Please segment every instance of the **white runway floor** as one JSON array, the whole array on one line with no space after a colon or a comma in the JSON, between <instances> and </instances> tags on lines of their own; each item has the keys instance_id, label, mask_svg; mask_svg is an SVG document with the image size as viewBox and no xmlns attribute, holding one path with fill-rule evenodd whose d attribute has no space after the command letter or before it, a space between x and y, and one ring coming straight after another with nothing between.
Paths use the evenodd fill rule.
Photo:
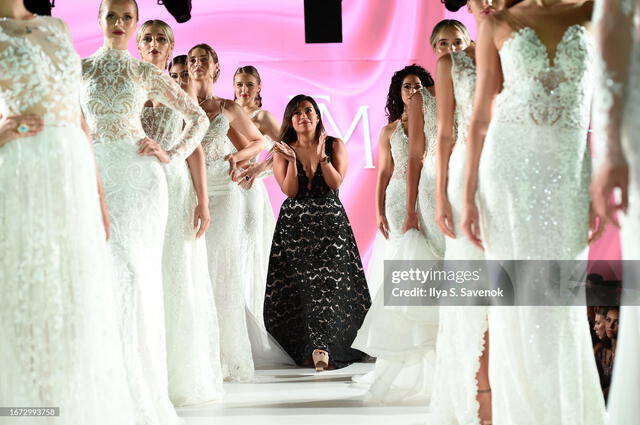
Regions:
<instances>
[{"instance_id":1,"label":"white runway floor","mask_svg":"<svg viewBox=\"0 0 640 425\"><path fill-rule=\"evenodd\" d=\"M337 425L346 424L389 425L428 424L428 407L421 405L367 405L362 401L367 388L351 383L351 376L363 374L373 369L374 363L357 363L342 369L317 373L309 368L298 368L256 371L255 383L225 383L225 398L221 403L178 409L178 413L185 421L185 425L225 425L318 424Z\"/></svg>"}]
</instances>

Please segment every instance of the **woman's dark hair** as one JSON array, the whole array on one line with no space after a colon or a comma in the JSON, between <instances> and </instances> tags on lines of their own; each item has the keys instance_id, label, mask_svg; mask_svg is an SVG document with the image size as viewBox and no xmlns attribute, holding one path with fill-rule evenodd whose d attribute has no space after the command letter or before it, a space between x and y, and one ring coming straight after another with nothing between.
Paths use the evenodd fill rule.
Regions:
<instances>
[{"instance_id":1,"label":"woman's dark hair","mask_svg":"<svg viewBox=\"0 0 640 425\"><path fill-rule=\"evenodd\" d=\"M467 0L441 0L441 2L445 4L445 8L451 12L455 12L467 4Z\"/></svg>"},{"instance_id":2,"label":"woman's dark hair","mask_svg":"<svg viewBox=\"0 0 640 425\"><path fill-rule=\"evenodd\" d=\"M600 315L604 317L606 317L608 310L609 312L610 307L598 307L595 313L596 315Z\"/></svg>"},{"instance_id":3,"label":"woman's dark hair","mask_svg":"<svg viewBox=\"0 0 640 425\"><path fill-rule=\"evenodd\" d=\"M178 55L173 58L170 62L168 66L167 71L170 71L173 66L176 65L187 65L187 55Z\"/></svg>"},{"instance_id":4,"label":"woman's dark hair","mask_svg":"<svg viewBox=\"0 0 640 425\"><path fill-rule=\"evenodd\" d=\"M258 71L255 67L251 65L240 67L234 72L234 77L239 74L245 73L251 75L256 78L258 85L261 85L261 79L260 75ZM262 99L260 91L256 94L255 102L258 107L262 107ZM235 93L234 95L234 100L236 100Z\"/></svg>"},{"instance_id":5,"label":"woman's dark hair","mask_svg":"<svg viewBox=\"0 0 640 425\"><path fill-rule=\"evenodd\" d=\"M404 111L404 103L402 100L401 90L403 79L409 75L414 75L418 77L424 87L430 87L434 85L434 81L428 71L419 65L411 64L393 74L389 88L385 110L389 123L399 119Z\"/></svg>"},{"instance_id":6,"label":"woman's dark hair","mask_svg":"<svg viewBox=\"0 0 640 425\"><path fill-rule=\"evenodd\" d=\"M187 56L189 56L192 51L199 48L205 50L212 60L214 64L218 64L219 65L219 61L218 56L215 50L209 45L205 43L201 43L192 47L188 52ZM220 65L216 72L213 76L213 82L216 82L219 76L220 72Z\"/></svg>"},{"instance_id":7,"label":"woman's dark hair","mask_svg":"<svg viewBox=\"0 0 640 425\"><path fill-rule=\"evenodd\" d=\"M286 106L280 131L280 135L279 139L283 142L289 144L296 141L298 137L292 125L292 118L295 112L298 110L301 103L307 101L311 103L318 117L318 121L314 137L317 142L319 139L320 135L324 129L320 112L316 101L311 96L300 94L292 98Z\"/></svg>"}]
</instances>

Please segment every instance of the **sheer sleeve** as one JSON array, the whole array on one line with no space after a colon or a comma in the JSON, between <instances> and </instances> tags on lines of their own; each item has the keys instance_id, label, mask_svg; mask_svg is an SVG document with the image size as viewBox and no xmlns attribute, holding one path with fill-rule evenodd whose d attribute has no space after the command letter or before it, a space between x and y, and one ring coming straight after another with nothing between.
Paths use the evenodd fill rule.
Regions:
<instances>
[{"instance_id":1,"label":"sheer sleeve","mask_svg":"<svg viewBox=\"0 0 640 425\"><path fill-rule=\"evenodd\" d=\"M143 68L141 83L147 91L150 99L156 100L168 107L179 112L183 117L185 124L183 130L173 145L167 152L171 160L183 160L193 152L204 136L207 130L209 124L209 120L204 112L193 99L186 94L171 78L155 66L148 64L142 64Z\"/></svg>"},{"instance_id":2,"label":"sheer sleeve","mask_svg":"<svg viewBox=\"0 0 640 425\"><path fill-rule=\"evenodd\" d=\"M620 135L629 74L629 68L634 36L634 27L633 18L636 6L636 0L596 0L593 18L593 22L596 34L598 53L596 57L596 78L593 111L594 146L597 152L598 162L607 156L615 160L623 158L622 154Z\"/></svg>"}]
</instances>

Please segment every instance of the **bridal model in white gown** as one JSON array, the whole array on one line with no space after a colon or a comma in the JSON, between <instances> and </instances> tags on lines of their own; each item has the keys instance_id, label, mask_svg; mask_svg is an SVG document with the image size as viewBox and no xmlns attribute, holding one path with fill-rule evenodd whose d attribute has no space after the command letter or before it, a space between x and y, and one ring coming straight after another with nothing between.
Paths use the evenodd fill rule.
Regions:
<instances>
[{"instance_id":1,"label":"bridal model in white gown","mask_svg":"<svg viewBox=\"0 0 640 425\"><path fill-rule=\"evenodd\" d=\"M638 238L640 231L640 117L640 1L634 0L606 1L601 0L596 2L594 14L594 25L600 34L600 47L593 116L596 146L606 149L611 142L616 145L615 151L606 153L614 156L622 154L629 169L628 206L626 215L620 214L622 251L623 260L635 260L635 264L625 263L624 270L622 304L620 316L620 327L612 380L608 399L609 425L629 425L637 423L640 416L640 408L637 401L640 397L640 307L639 275L640 245Z\"/></svg>"},{"instance_id":2,"label":"bridal model in white gown","mask_svg":"<svg viewBox=\"0 0 640 425\"><path fill-rule=\"evenodd\" d=\"M249 244L248 249L246 274L248 278L248 285L246 285L246 299L248 308L261 325L264 325L263 312L267 273L269 257L275 224L275 219L272 207L266 187L261 176L255 178L251 188L242 190L244 200L245 220L244 228L246 232L252 236L253 243ZM273 145L273 141L265 135L266 149L270 150ZM262 109L258 109L249 116L252 120Z\"/></svg>"},{"instance_id":3,"label":"bridal model in white gown","mask_svg":"<svg viewBox=\"0 0 640 425\"><path fill-rule=\"evenodd\" d=\"M205 237L197 239L194 227L194 213L198 200L186 160L175 160L164 166L168 189L168 216L165 235L162 265L165 311L169 392L170 398L175 406L198 404L221 398L223 393L218 321L208 267ZM145 107L142 114L142 125L147 136L156 141L167 151L172 149L182 130L183 120L179 112L164 106L156 107Z\"/></svg>"},{"instance_id":4,"label":"bridal model in white gown","mask_svg":"<svg viewBox=\"0 0 640 425\"><path fill-rule=\"evenodd\" d=\"M533 28L525 26L514 29L499 51L504 87L495 99L493 114L484 143L478 171L478 205L483 241L487 258L494 260L571 260L579 258L587 247L589 202L588 189L590 170L587 136L593 80L593 40L584 26L576 24L566 28L551 63L547 49ZM491 307L489 317L491 351L489 373L492 390L493 423L497 425L512 424L602 424L604 420L604 402L599 383L584 307L539 307ZM517 282L519 289L535 283L528 280Z\"/></svg>"},{"instance_id":5,"label":"bridal model in white gown","mask_svg":"<svg viewBox=\"0 0 640 425\"><path fill-rule=\"evenodd\" d=\"M0 115L6 117L29 114L39 115L45 124L43 130L35 136L17 138L0 147L0 342L0 407L60 407L60 416L31 419L18 416L1 418L2 424L101 425L138 425L130 392L123 368L122 343L118 325L115 286L108 263L109 258L98 198L95 162L86 134L82 131L78 84L81 77L80 59L74 50L66 26L57 18L38 16L27 20L0 19Z\"/></svg>"},{"instance_id":6,"label":"bridal model in white gown","mask_svg":"<svg viewBox=\"0 0 640 425\"><path fill-rule=\"evenodd\" d=\"M436 423L463 425L478 423L477 383L476 378L484 348L484 335L488 328L487 315L488 307L476 306L441 306L440 311L439 328L437 346L435 380L439 384L434 387L431 407ZM445 261L481 260L485 257L483 252L469 241L461 227L461 212L463 197L464 179L467 145L468 127L472 112L476 79L476 67L473 59L465 50L451 53L451 72L455 102L456 141L449 160L447 195L453 214L453 221L456 238L446 237Z\"/></svg>"},{"instance_id":7,"label":"bridal model in white gown","mask_svg":"<svg viewBox=\"0 0 640 425\"><path fill-rule=\"evenodd\" d=\"M247 273L246 265L248 261L247 248L251 242L245 229L244 198L242 190L229 176L229 163L223 159L235 149L227 135L229 128L229 121L223 111L210 120L209 128L202 141L207 169L207 180L212 223L206 233L209 269L217 308L220 334L221 360L224 380L248 381L253 378L254 366L247 322L247 311L245 299L246 285L252 275Z\"/></svg>"},{"instance_id":8,"label":"bridal model in white gown","mask_svg":"<svg viewBox=\"0 0 640 425\"><path fill-rule=\"evenodd\" d=\"M377 358L375 370L371 373L353 380L370 385L367 399L372 402L423 401L429 400L433 383L436 338L438 326L437 307L387 308L384 304L383 274L370 272L367 279L380 281L372 284L379 289L352 346L357 349ZM375 243L387 245L382 249L376 247L373 251L384 252L387 257L378 260L438 260L442 258L444 243L442 235L436 228L434 203L435 179L434 161L435 147L435 99L425 87L415 94L422 97L425 125L425 148L426 156L421 173L418 194L418 208L421 230L411 230L403 234L402 229L406 213L406 196L409 141L400 119L390 138L393 172L385 193L385 213L389 226L389 240L378 238Z\"/></svg>"},{"instance_id":9,"label":"bridal model in white gown","mask_svg":"<svg viewBox=\"0 0 640 425\"><path fill-rule=\"evenodd\" d=\"M167 75L153 65L136 60L127 50L101 48L92 56L83 60L82 106L92 135L99 170L103 179L112 227L111 246L121 297L121 320L125 342L125 357L127 372L137 405L144 407L144 423L173 424L179 421L168 396L164 301L162 282L162 253L168 205L167 184L162 165L156 157L138 155L138 142L145 137L141 122L141 114L146 100L152 99L179 111L185 120L185 127L168 154L172 160L180 161L196 147L206 130L207 117L194 101Z\"/></svg>"}]
</instances>

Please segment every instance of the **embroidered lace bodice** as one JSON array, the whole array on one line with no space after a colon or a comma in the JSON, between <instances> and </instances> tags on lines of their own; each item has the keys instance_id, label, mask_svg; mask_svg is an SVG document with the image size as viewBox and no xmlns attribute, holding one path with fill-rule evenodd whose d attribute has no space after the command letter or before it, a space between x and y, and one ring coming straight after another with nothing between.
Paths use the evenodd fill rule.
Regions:
<instances>
[{"instance_id":1,"label":"embroidered lace bodice","mask_svg":"<svg viewBox=\"0 0 640 425\"><path fill-rule=\"evenodd\" d=\"M141 119L143 129L147 136L159 143L164 150L170 150L176 143L182 130L183 119L180 113L168 107L163 106L159 107L144 107L142 112Z\"/></svg>"},{"instance_id":2,"label":"embroidered lace bodice","mask_svg":"<svg viewBox=\"0 0 640 425\"><path fill-rule=\"evenodd\" d=\"M452 77L454 84L454 95L456 104L455 111L455 119L457 130L456 144L466 144L468 136L468 125L470 121L473 107L476 79L476 65L472 59L465 51L451 52L452 64Z\"/></svg>"},{"instance_id":3,"label":"embroidered lace bodice","mask_svg":"<svg viewBox=\"0 0 640 425\"><path fill-rule=\"evenodd\" d=\"M78 99L79 94L77 82L81 79L80 70L80 59L74 49L66 26L59 18L38 16L28 21L0 18L0 113L5 116L28 114L34 114L42 117L46 125L63 123L79 125L81 117Z\"/></svg>"},{"instance_id":4,"label":"embroidered lace bodice","mask_svg":"<svg viewBox=\"0 0 640 425\"><path fill-rule=\"evenodd\" d=\"M436 152L437 125L436 116L436 98L431 94L427 88L423 87L420 91L422 95L423 103L424 128L425 138L425 151L427 157L435 158Z\"/></svg>"},{"instance_id":5,"label":"embroidered lace bodice","mask_svg":"<svg viewBox=\"0 0 640 425\"><path fill-rule=\"evenodd\" d=\"M217 116L212 119L202 141L202 145L205 155L205 161L207 166L211 165L216 161L223 159L227 155L234 151L234 147L233 145L227 136L229 129L229 123L228 119L222 111Z\"/></svg>"},{"instance_id":6,"label":"embroidered lace bodice","mask_svg":"<svg viewBox=\"0 0 640 425\"><path fill-rule=\"evenodd\" d=\"M140 120L145 101L152 99L178 111L184 118L185 126L168 153L171 159L183 159L193 151L201 139L207 127L206 115L193 100L167 75L153 65L137 60L126 50L107 49L101 48L96 53L82 61L84 83L81 98L82 105L94 142L100 143L139 140L146 136Z\"/></svg>"},{"instance_id":7,"label":"embroidered lace bodice","mask_svg":"<svg viewBox=\"0 0 640 425\"><path fill-rule=\"evenodd\" d=\"M524 27L514 32L509 39L505 41L499 52L504 76L503 89L496 99L495 106L495 118L501 122L522 125L540 125L566 129L580 129L588 127L591 94L593 85L591 67L594 49L591 37L582 25L573 25L566 30L556 49L555 58L550 58L546 47L532 28Z\"/></svg>"},{"instance_id":8,"label":"embroidered lace bodice","mask_svg":"<svg viewBox=\"0 0 640 425\"><path fill-rule=\"evenodd\" d=\"M394 167L391 179L406 179L408 163L408 144L409 142L408 137L403 128L401 120L398 120L397 124L390 138L390 144Z\"/></svg>"}]
</instances>

